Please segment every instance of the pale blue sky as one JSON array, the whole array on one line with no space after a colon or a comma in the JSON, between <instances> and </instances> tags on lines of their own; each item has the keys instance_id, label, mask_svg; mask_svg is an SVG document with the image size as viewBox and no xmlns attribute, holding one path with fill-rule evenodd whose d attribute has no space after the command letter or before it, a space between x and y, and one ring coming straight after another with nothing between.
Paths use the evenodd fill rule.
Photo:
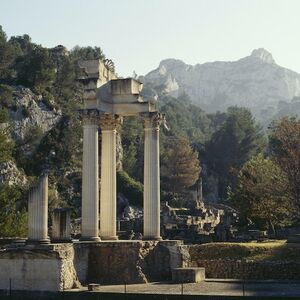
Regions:
<instances>
[{"instance_id":1,"label":"pale blue sky","mask_svg":"<svg viewBox=\"0 0 300 300\"><path fill-rule=\"evenodd\" d=\"M0 23L8 36L15 35L29 34L34 42L50 47L60 44L65 45L69 49L76 45L87 46L99 46L103 49L106 56L114 61L119 75L124 76L131 76L134 70L139 74L144 74L157 67L161 60L167 58L176 58L192 64L218 60L235 60L248 55L255 48L263 47L272 53L277 63L300 73L300 0L0 0Z\"/></svg>"}]
</instances>

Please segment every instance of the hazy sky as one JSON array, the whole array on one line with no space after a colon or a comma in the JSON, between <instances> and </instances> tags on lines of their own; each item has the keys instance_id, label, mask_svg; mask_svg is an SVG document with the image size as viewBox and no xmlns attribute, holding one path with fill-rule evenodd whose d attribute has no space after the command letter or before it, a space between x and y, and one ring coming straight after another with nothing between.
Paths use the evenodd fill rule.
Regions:
<instances>
[{"instance_id":1,"label":"hazy sky","mask_svg":"<svg viewBox=\"0 0 300 300\"><path fill-rule=\"evenodd\" d=\"M218 60L236 60L250 54L253 49L263 47L272 53L275 60L278 64L287 67L300 73L300 0L0 0L0 23L8 36L15 35L29 34L34 42L50 47L60 44L65 45L69 49L76 45L85 46L99 46L103 49L106 56L114 61L119 75L130 76L134 70L139 74L144 74L157 67L161 60L167 58L176 58L192 64Z\"/></svg>"}]
</instances>

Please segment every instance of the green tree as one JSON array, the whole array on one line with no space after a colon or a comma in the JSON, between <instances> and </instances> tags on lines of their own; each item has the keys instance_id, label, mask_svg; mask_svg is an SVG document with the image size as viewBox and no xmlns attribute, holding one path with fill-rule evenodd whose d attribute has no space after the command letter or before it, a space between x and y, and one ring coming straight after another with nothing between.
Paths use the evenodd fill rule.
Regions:
<instances>
[{"instance_id":1,"label":"green tree","mask_svg":"<svg viewBox=\"0 0 300 300\"><path fill-rule=\"evenodd\" d=\"M139 181L143 181L143 166L144 152L143 145L144 147L143 138L143 129L141 120L140 120L135 117L125 117L121 131L123 151L123 168L130 176Z\"/></svg>"},{"instance_id":2,"label":"green tree","mask_svg":"<svg viewBox=\"0 0 300 300\"><path fill-rule=\"evenodd\" d=\"M3 107L2 109L0 106L0 124L3 123L7 123L9 120L9 114L7 108Z\"/></svg>"},{"instance_id":3,"label":"green tree","mask_svg":"<svg viewBox=\"0 0 300 300\"><path fill-rule=\"evenodd\" d=\"M273 158L281 168L286 174L289 180L293 196L293 200L295 205L300 209L300 120L293 118L283 118L278 122L272 124L269 139L270 151Z\"/></svg>"},{"instance_id":4,"label":"green tree","mask_svg":"<svg viewBox=\"0 0 300 300\"><path fill-rule=\"evenodd\" d=\"M88 60L95 59L105 59L105 56L101 48L99 47L90 47L92 46L85 47L81 47L77 45L72 49L70 53L73 59L84 59Z\"/></svg>"},{"instance_id":5,"label":"green tree","mask_svg":"<svg viewBox=\"0 0 300 300\"><path fill-rule=\"evenodd\" d=\"M55 65L53 60L51 57L49 50L40 46L33 44L31 51L24 55L19 57L16 62L16 67L18 79L18 83L31 88L35 87L34 88L40 91L43 89L51 86L55 78Z\"/></svg>"},{"instance_id":6,"label":"green tree","mask_svg":"<svg viewBox=\"0 0 300 300\"><path fill-rule=\"evenodd\" d=\"M117 171L117 191L123 194L129 201L131 205L136 205L141 207L143 204L143 185L139 182L130 177L127 173L123 171L119 171L118 173Z\"/></svg>"},{"instance_id":7,"label":"green tree","mask_svg":"<svg viewBox=\"0 0 300 300\"><path fill-rule=\"evenodd\" d=\"M207 142L205 151L206 155L206 161L210 170L213 171L219 182L218 189L220 198L225 199L227 195L227 190L228 186L234 187L237 175L242 165L254 155L260 152L263 148L265 144L265 140L260 128L256 123L250 111L245 108L232 107L228 109L226 118L224 122L216 132L212 136L211 140Z\"/></svg>"},{"instance_id":8,"label":"green tree","mask_svg":"<svg viewBox=\"0 0 300 300\"><path fill-rule=\"evenodd\" d=\"M170 141L168 149L162 157L161 176L162 187L169 192L176 193L180 193L184 192L188 188L190 187L198 180L201 168L200 167L198 157L198 153L191 148L189 142L186 138L180 137L181 138L176 138Z\"/></svg>"},{"instance_id":9,"label":"green tree","mask_svg":"<svg viewBox=\"0 0 300 300\"><path fill-rule=\"evenodd\" d=\"M10 79L11 75L11 67L15 60L17 52L15 47L7 41L7 37L1 26L0 27L0 83L5 82Z\"/></svg>"},{"instance_id":10,"label":"green tree","mask_svg":"<svg viewBox=\"0 0 300 300\"><path fill-rule=\"evenodd\" d=\"M210 120L202 109L192 104L190 98L184 94L176 99L171 97L163 97L161 100L160 111L165 114L169 127L171 128L170 133L174 136L183 136L189 139L191 143L197 143L195 144L203 143L209 138L210 132L209 130L210 126ZM163 141L163 135L162 138Z\"/></svg>"},{"instance_id":11,"label":"green tree","mask_svg":"<svg viewBox=\"0 0 300 300\"><path fill-rule=\"evenodd\" d=\"M8 138L8 136L6 132L2 130L0 130L0 163L12 160L12 155L14 147L14 142Z\"/></svg>"},{"instance_id":12,"label":"green tree","mask_svg":"<svg viewBox=\"0 0 300 300\"><path fill-rule=\"evenodd\" d=\"M4 84L0 84L0 106L8 108L11 108L13 105L13 89L9 86Z\"/></svg>"},{"instance_id":13,"label":"green tree","mask_svg":"<svg viewBox=\"0 0 300 300\"><path fill-rule=\"evenodd\" d=\"M23 188L18 186L9 186L5 184L1 184L0 187L0 237L26 237L27 229L27 214L24 205L24 197L23 199L24 192Z\"/></svg>"},{"instance_id":14,"label":"green tree","mask_svg":"<svg viewBox=\"0 0 300 300\"><path fill-rule=\"evenodd\" d=\"M289 184L286 176L279 166L270 159L265 159L261 154L254 157L244 165L238 175L238 180L236 188L234 191L229 193L229 198L234 207L238 209L242 223L247 223L247 219L251 220L256 224L258 228L264 229L268 229L275 233L275 228L285 226L291 222L291 210L292 212Z\"/></svg>"}]
</instances>

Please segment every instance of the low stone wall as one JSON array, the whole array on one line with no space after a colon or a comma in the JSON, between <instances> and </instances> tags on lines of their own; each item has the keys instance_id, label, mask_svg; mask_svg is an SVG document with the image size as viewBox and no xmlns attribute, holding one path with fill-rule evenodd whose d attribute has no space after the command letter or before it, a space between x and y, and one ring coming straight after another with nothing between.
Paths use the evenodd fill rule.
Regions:
<instances>
[{"instance_id":1,"label":"low stone wall","mask_svg":"<svg viewBox=\"0 0 300 300\"><path fill-rule=\"evenodd\" d=\"M80 284L97 283L103 284L144 283L151 281L158 281L171 280L172 276L171 269L176 268L190 266L190 257L187 246L182 245L181 241L103 241L99 242L81 242L44 245L10 246L15 248L0 249L0 290L8 290L11 286L11 290L43 291L61 291L65 289L71 289L80 286Z\"/></svg>"},{"instance_id":2,"label":"low stone wall","mask_svg":"<svg viewBox=\"0 0 300 300\"><path fill-rule=\"evenodd\" d=\"M198 259L197 262L193 262L193 266L204 267L207 278L242 279L263 280L269 279L290 280L300 280L300 262L268 261L260 261L232 260L204 260Z\"/></svg>"},{"instance_id":3,"label":"low stone wall","mask_svg":"<svg viewBox=\"0 0 300 300\"><path fill-rule=\"evenodd\" d=\"M151 281L156 281L171 280L172 276L171 272L171 268L188 266L190 262L190 257L186 247L179 241L164 241L160 242L154 241L105 241L97 243L74 243L75 255L74 263L80 282L85 283L117 284L130 283L145 283Z\"/></svg>"}]
</instances>

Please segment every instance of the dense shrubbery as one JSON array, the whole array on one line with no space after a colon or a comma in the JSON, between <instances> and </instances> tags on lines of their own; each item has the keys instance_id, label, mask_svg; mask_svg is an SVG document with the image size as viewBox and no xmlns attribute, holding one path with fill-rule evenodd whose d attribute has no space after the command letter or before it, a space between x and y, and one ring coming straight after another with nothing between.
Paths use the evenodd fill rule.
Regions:
<instances>
[{"instance_id":1,"label":"dense shrubbery","mask_svg":"<svg viewBox=\"0 0 300 300\"><path fill-rule=\"evenodd\" d=\"M141 206L143 205L143 185L139 182L130 177L125 171L119 171L121 172L117 172L117 188L118 192L122 193L128 199L132 205Z\"/></svg>"},{"instance_id":2,"label":"dense shrubbery","mask_svg":"<svg viewBox=\"0 0 300 300\"><path fill-rule=\"evenodd\" d=\"M27 223L26 202L24 198L27 194L26 189L18 186L10 186L3 184L0 187L0 236L3 237L15 236L22 237L26 237L27 229Z\"/></svg>"}]
</instances>

